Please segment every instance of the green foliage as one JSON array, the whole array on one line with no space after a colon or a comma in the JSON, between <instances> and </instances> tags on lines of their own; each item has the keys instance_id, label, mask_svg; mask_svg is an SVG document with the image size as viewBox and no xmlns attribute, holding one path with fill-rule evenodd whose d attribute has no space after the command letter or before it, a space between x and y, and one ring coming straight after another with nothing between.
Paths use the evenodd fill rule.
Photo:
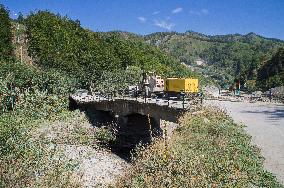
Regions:
<instances>
[{"instance_id":1,"label":"green foliage","mask_svg":"<svg viewBox=\"0 0 284 188\"><path fill-rule=\"evenodd\" d=\"M116 32L106 33L95 33L91 31L83 29L78 22L45 11L40 11L34 14L30 14L25 21L29 40L29 52L39 66L50 69L60 70L73 77L77 78L80 82L82 87L90 86L91 83L96 83L100 78L105 77L106 71L114 74L118 70L125 70L130 66L135 66L147 71L154 71L163 75L171 75L182 76L191 75L191 72L187 70L174 59L156 48L147 44L141 39L134 37L126 39L121 34Z\"/></svg>"},{"instance_id":2,"label":"green foliage","mask_svg":"<svg viewBox=\"0 0 284 188\"><path fill-rule=\"evenodd\" d=\"M126 69L127 70L120 69L112 71L103 71L101 76L98 81L94 84L95 86L95 90L98 91L105 93L114 92L116 91L128 89L128 86L135 85L140 82L141 78L142 71L139 67L131 66Z\"/></svg>"},{"instance_id":3,"label":"green foliage","mask_svg":"<svg viewBox=\"0 0 284 188\"><path fill-rule=\"evenodd\" d=\"M235 124L225 113L211 109L203 109L203 113L195 115L188 113L181 119L179 127L169 141L166 135L164 140L159 140L151 146L141 151L136 158L134 165L125 176L117 183L117 187L276 187L282 187L273 175L265 170L263 166L263 160L258 149L251 145L250 137L246 134L241 126Z\"/></svg>"},{"instance_id":4,"label":"green foliage","mask_svg":"<svg viewBox=\"0 0 284 188\"><path fill-rule=\"evenodd\" d=\"M1 105L0 109L2 113L7 111L14 110L30 111L36 114L40 115L40 113L49 114L51 110L55 112L61 111L62 109L66 108L67 104L67 98L68 94L72 93L77 87L78 83L76 79L68 77L66 74L50 69L51 70L43 71L35 68L29 65L18 63L0 63L0 78L1 82L0 87L0 99Z\"/></svg>"},{"instance_id":5,"label":"green foliage","mask_svg":"<svg viewBox=\"0 0 284 188\"><path fill-rule=\"evenodd\" d=\"M77 78L68 76L66 73L59 70L50 69L46 71L41 71L41 74L36 78L35 82L38 83L37 87L40 91L44 91L48 93L46 94L52 95L50 94L57 95L63 97L65 97L76 90L76 88L79 88L80 84L78 79Z\"/></svg>"},{"instance_id":6,"label":"green foliage","mask_svg":"<svg viewBox=\"0 0 284 188\"><path fill-rule=\"evenodd\" d=\"M260 68L257 75L257 86L263 90L267 90L274 87L283 86L284 84L284 48L280 48L275 55Z\"/></svg>"},{"instance_id":7,"label":"green foliage","mask_svg":"<svg viewBox=\"0 0 284 188\"><path fill-rule=\"evenodd\" d=\"M92 38L88 38L88 34L75 22L65 17L62 18L51 13L42 11L40 11L36 14L29 15L26 21L28 35L29 41L29 51L30 55L36 59L36 63L41 66L45 68L54 68L65 72L77 78L84 79L84 76L88 76L86 71L87 69L91 70L96 71L96 67L90 66L94 64L86 64L85 60L87 56L91 54L93 49L89 48L89 42L88 41L96 41L94 37ZM91 61L95 61L92 58ZM89 50L85 52L88 48ZM94 42L94 46L96 43Z\"/></svg>"},{"instance_id":8,"label":"green foliage","mask_svg":"<svg viewBox=\"0 0 284 188\"><path fill-rule=\"evenodd\" d=\"M0 77L5 78L5 77L9 77L10 81L10 85L15 88L16 87L20 89L20 90L24 90L26 88L30 88L36 85L35 78L39 75L39 71L37 71L34 67L27 65L19 63L15 63L11 62L7 63L4 62L0 64Z\"/></svg>"},{"instance_id":9,"label":"green foliage","mask_svg":"<svg viewBox=\"0 0 284 188\"><path fill-rule=\"evenodd\" d=\"M67 76L51 69L44 72L31 66L18 63L2 63L0 68L1 72L0 81L0 98L2 111L0 115L0 187L79 187L79 181L75 181L71 176L76 166L72 160L64 158L63 151L56 145L61 143L92 145L97 142L103 142L102 139L95 139L93 130L87 130L85 125L87 120L83 123L76 118L82 115L77 112L66 112L68 99L67 95L75 88L74 84L77 81L71 79ZM35 135L38 130L40 124L46 124L47 128L57 130L59 135L53 140L40 136ZM70 125L63 124L61 127L57 124L51 126L55 119L59 120L63 117L70 120ZM17 100L6 100L14 97ZM49 134L45 130L44 134Z\"/></svg>"},{"instance_id":10,"label":"green foliage","mask_svg":"<svg viewBox=\"0 0 284 188\"><path fill-rule=\"evenodd\" d=\"M0 61L3 60L8 60L13 59L13 51L12 40L12 36L11 27L12 27L9 16L9 12L1 3L0 5L0 45Z\"/></svg>"},{"instance_id":11,"label":"green foliage","mask_svg":"<svg viewBox=\"0 0 284 188\"><path fill-rule=\"evenodd\" d=\"M108 127L103 126L101 127L96 128L95 137L94 137L98 142L98 144L104 147L108 147L115 142L116 139L115 134L114 134L112 129L108 126Z\"/></svg>"},{"instance_id":12,"label":"green foliage","mask_svg":"<svg viewBox=\"0 0 284 188\"><path fill-rule=\"evenodd\" d=\"M248 92L252 92L257 90L256 85L256 80L247 80L246 85L247 90Z\"/></svg>"},{"instance_id":13,"label":"green foliage","mask_svg":"<svg viewBox=\"0 0 284 188\"><path fill-rule=\"evenodd\" d=\"M113 32L109 33L101 34L109 46L113 48L116 55L121 61L121 68L126 68L129 66L136 66L146 71L155 71L160 74L166 74L171 71L171 65L178 65L175 59L171 59L171 58L167 56L156 48L145 44L144 41L137 38L125 39L121 33Z\"/></svg>"},{"instance_id":14,"label":"green foliage","mask_svg":"<svg viewBox=\"0 0 284 188\"><path fill-rule=\"evenodd\" d=\"M18 14L18 18L16 20L17 23L24 24L24 17L22 13L23 12L19 12Z\"/></svg>"}]
</instances>

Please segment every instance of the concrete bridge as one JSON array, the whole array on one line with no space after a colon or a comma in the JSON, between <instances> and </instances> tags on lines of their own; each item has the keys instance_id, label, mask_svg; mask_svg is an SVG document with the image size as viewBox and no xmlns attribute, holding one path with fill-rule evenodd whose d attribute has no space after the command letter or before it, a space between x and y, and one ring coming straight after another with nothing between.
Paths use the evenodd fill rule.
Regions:
<instances>
[{"instance_id":1,"label":"concrete bridge","mask_svg":"<svg viewBox=\"0 0 284 188\"><path fill-rule=\"evenodd\" d=\"M133 114L138 114L146 116L153 118L158 122L162 120L178 123L178 119L183 113L187 111L188 108L182 108L181 101L170 101L162 100L164 101L147 99L145 103L145 100L140 98L136 100L137 99L131 98L119 98L108 100L99 100L101 101L96 100L82 101L76 100L72 98L76 105L80 108L85 108L97 110L102 111L106 111L110 112L113 116L127 116Z\"/></svg>"},{"instance_id":2,"label":"concrete bridge","mask_svg":"<svg viewBox=\"0 0 284 188\"><path fill-rule=\"evenodd\" d=\"M73 108L79 108L79 109L91 111L91 113L95 113L98 111L108 112L114 119L119 125L119 134L123 136L123 140L128 140L127 143L136 144L142 140L142 142L147 142L152 135L150 134L159 135L163 134L164 123L166 120L168 126L167 130L170 135L172 131L177 125L179 117L190 108L189 102L185 103L181 101L168 100L145 98L120 97L109 99L101 97L86 96L82 97L74 96L74 95L70 97L70 107Z\"/></svg>"}]
</instances>

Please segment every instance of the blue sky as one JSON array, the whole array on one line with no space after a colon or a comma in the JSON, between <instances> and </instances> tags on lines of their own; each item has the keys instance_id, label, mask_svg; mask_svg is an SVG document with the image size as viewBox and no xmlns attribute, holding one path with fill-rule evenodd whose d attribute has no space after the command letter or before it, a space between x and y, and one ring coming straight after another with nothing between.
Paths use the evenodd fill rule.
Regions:
<instances>
[{"instance_id":1,"label":"blue sky","mask_svg":"<svg viewBox=\"0 0 284 188\"><path fill-rule=\"evenodd\" d=\"M284 40L284 0L142 0L63 0L0 0L0 3L5 5L10 11L11 17L16 18L19 11L27 15L30 11L41 10L47 10L69 16L73 19L79 19L83 27L88 28L94 31L103 31L120 30L143 34L147 34L159 31L174 31L183 32L190 30L212 35L219 34L228 34L237 33L244 34L252 32L262 35L266 37L277 38Z\"/></svg>"}]
</instances>

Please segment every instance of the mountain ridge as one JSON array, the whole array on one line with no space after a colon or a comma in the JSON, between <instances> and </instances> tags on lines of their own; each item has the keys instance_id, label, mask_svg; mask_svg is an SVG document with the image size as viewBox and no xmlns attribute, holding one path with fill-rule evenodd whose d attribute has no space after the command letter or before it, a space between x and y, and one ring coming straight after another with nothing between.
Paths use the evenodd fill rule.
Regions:
<instances>
[{"instance_id":1,"label":"mountain ridge","mask_svg":"<svg viewBox=\"0 0 284 188\"><path fill-rule=\"evenodd\" d=\"M217 35L212 36L192 31L189 31L184 33L170 32L160 32L147 35L143 37L146 43L153 45L168 53L182 62L196 68L196 70L202 74L207 75L216 80L220 86L224 86L233 83L235 79L240 79L244 83L248 80L257 80L257 70L276 53L279 48L284 47L284 41L277 39L270 39L251 32L244 35L239 34ZM202 59L208 65L204 67L197 65L196 61Z\"/></svg>"},{"instance_id":2,"label":"mountain ridge","mask_svg":"<svg viewBox=\"0 0 284 188\"><path fill-rule=\"evenodd\" d=\"M169 35L181 35L196 36L201 37L199 38L205 37L213 39L215 38L222 37L231 37L231 36L247 38L250 37L258 37L263 39L275 41L282 42L284 43L284 40L278 38L272 37L268 37L258 34L254 32L250 32L245 34L236 33L228 34L214 34L216 35L205 34L191 30L188 30L184 32L171 31L167 31L163 32L164 31L158 32L160 31L147 34L140 34L132 32L120 30L114 30L110 31L98 32L99 33L122 33L128 35L134 35L138 37L146 37L158 34Z\"/></svg>"}]
</instances>

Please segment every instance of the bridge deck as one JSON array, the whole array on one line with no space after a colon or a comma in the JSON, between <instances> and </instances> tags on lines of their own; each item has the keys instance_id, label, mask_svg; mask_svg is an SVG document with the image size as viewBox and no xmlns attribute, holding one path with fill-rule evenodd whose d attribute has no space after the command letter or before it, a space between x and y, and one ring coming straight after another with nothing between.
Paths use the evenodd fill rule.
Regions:
<instances>
[{"instance_id":1,"label":"bridge deck","mask_svg":"<svg viewBox=\"0 0 284 188\"><path fill-rule=\"evenodd\" d=\"M85 104L94 102L113 101L121 100L130 101L136 101L140 103L145 103L156 104L160 106L167 106L171 108L184 109L189 109L191 105L188 101L172 100L158 99L148 98L147 97L145 101L145 98L137 97L139 98L129 97L115 97L111 98L101 97L96 97L89 95L85 96L87 97L82 97L71 95L71 98L78 104Z\"/></svg>"},{"instance_id":2,"label":"bridge deck","mask_svg":"<svg viewBox=\"0 0 284 188\"><path fill-rule=\"evenodd\" d=\"M178 118L191 107L188 101L182 102L184 101L170 100L146 98L137 97L139 98L125 97L118 97L110 98L100 97L96 97L89 95L82 97L76 96L72 95L74 96L70 96L76 103L79 107L96 109L94 110L108 111L114 114L114 115L125 116L133 114L149 115L158 121L163 120L174 122L178 123Z\"/></svg>"}]
</instances>

